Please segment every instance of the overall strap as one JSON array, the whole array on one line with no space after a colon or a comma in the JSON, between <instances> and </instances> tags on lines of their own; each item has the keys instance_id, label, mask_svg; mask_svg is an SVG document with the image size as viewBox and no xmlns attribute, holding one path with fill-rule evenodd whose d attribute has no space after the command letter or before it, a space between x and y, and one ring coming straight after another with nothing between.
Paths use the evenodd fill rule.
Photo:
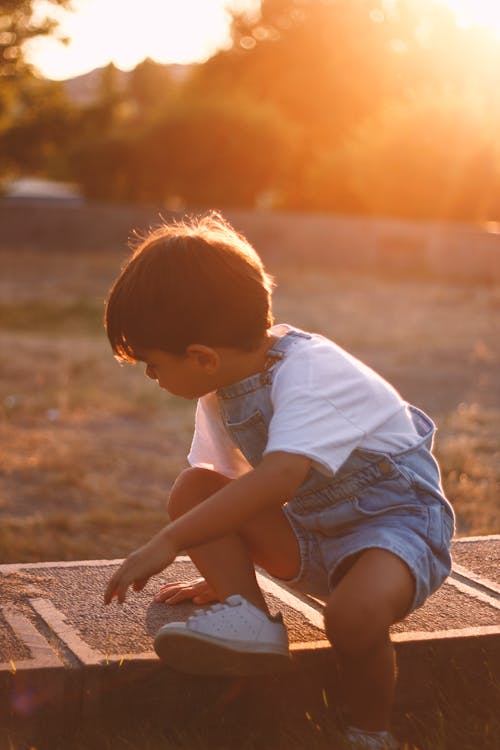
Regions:
<instances>
[{"instance_id":1,"label":"overall strap","mask_svg":"<svg viewBox=\"0 0 500 750\"><path fill-rule=\"evenodd\" d=\"M217 390L217 394L220 399L232 399L252 393L265 386L271 385L276 365L280 363L284 357L287 350L298 338L310 338L312 337L308 334L297 329L291 328L267 351L266 363L262 372L252 375L236 383L221 387Z\"/></svg>"},{"instance_id":2,"label":"overall strap","mask_svg":"<svg viewBox=\"0 0 500 750\"><path fill-rule=\"evenodd\" d=\"M276 342L268 351L264 370L260 376L260 381L262 385L271 385L275 372L275 368L283 359L288 349L295 343L298 338L306 339L310 339L311 335L295 328L291 328L282 336Z\"/></svg>"},{"instance_id":3,"label":"overall strap","mask_svg":"<svg viewBox=\"0 0 500 750\"><path fill-rule=\"evenodd\" d=\"M294 344L297 338L311 339L311 335L296 328L291 328L282 336L276 342L268 351L269 359L282 359L290 346Z\"/></svg>"}]
</instances>

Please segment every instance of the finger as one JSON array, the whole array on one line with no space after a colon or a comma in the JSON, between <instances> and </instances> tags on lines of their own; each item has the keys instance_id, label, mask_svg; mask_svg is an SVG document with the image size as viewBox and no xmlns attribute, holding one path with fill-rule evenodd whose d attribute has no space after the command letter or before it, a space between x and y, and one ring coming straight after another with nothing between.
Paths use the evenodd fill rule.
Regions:
<instances>
[{"instance_id":1,"label":"finger","mask_svg":"<svg viewBox=\"0 0 500 750\"><path fill-rule=\"evenodd\" d=\"M161 591L170 589L175 590L189 588L191 588L200 584L204 584L207 585L205 579L201 578L198 578L191 581L180 581L168 582L162 585L160 589Z\"/></svg>"},{"instance_id":2,"label":"finger","mask_svg":"<svg viewBox=\"0 0 500 750\"><path fill-rule=\"evenodd\" d=\"M104 601L106 605L109 604L116 594L116 590L118 578L119 571L117 571L110 579L106 588L104 596Z\"/></svg>"},{"instance_id":3,"label":"finger","mask_svg":"<svg viewBox=\"0 0 500 750\"><path fill-rule=\"evenodd\" d=\"M188 583L184 582L176 582L174 583L168 583L161 586L158 592L157 597L161 597L161 601L174 596L183 592L190 592L194 590L194 583L192 582Z\"/></svg>"},{"instance_id":4,"label":"finger","mask_svg":"<svg viewBox=\"0 0 500 750\"><path fill-rule=\"evenodd\" d=\"M165 584L161 586L158 593L169 595L173 594L175 593L182 588L183 588L183 584L177 583L174 584L170 583L169 584Z\"/></svg>"},{"instance_id":5,"label":"finger","mask_svg":"<svg viewBox=\"0 0 500 750\"><path fill-rule=\"evenodd\" d=\"M119 603L122 604L125 602L127 590L131 582L123 576L122 577L118 584L116 588L116 595Z\"/></svg>"},{"instance_id":6,"label":"finger","mask_svg":"<svg viewBox=\"0 0 500 750\"><path fill-rule=\"evenodd\" d=\"M160 601L162 602L170 599L178 594L182 590L175 588L170 588L162 587L157 593L154 597L156 601Z\"/></svg>"},{"instance_id":7,"label":"finger","mask_svg":"<svg viewBox=\"0 0 500 750\"><path fill-rule=\"evenodd\" d=\"M205 582L204 586L199 585L193 595L193 601L197 603L203 603L215 601L220 601L220 599L217 595L215 591Z\"/></svg>"},{"instance_id":8,"label":"finger","mask_svg":"<svg viewBox=\"0 0 500 750\"><path fill-rule=\"evenodd\" d=\"M138 592L142 590L146 585L150 577L146 577L141 579L137 579L133 584L133 590Z\"/></svg>"},{"instance_id":9,"label":"finger","mask_svg":"<svg viewBox=\"0 0 500 750\"><path fill-rule=\"evenodd\" d=\"M166 593L161 590L154 596L154 601L158 602L162 602L170 598L170 594Z\"/></svg>"},{"instance_id":10,"label":"finger","mask_svg":"<svg viewBox=\"0 0 500 750\"><path fill-rule=\"evenodd\" d=\"M157 600L169 605L178 603L187 600L191 600L192 596L189 590L185 589L181 589L173 594L162 594L157 597Z\"/></svg>"},{"instance_id":11,"label":"finger","mask_svg":"<svg viewBox=\"0 0 500 750\"><path fill-rule=\"evenodd\" d=\"M210 586L206 581L202 581L192 586L191 589L194 595L198 595L202 596L206 595L215 596L215 592L212 586Z\"/></svg>"},{"instance_id":12,"label":"finger","mask_svg":"<svg viewBox=\"0 0 500 750\"><path fill-rule=\"evenodd\" d=\"M197 595L193 597L193 603L203 605L201 604L211 603L209 602L219 601L218 597L212 594L207 593L205 594Z\"/></svg>"}]
</instances>

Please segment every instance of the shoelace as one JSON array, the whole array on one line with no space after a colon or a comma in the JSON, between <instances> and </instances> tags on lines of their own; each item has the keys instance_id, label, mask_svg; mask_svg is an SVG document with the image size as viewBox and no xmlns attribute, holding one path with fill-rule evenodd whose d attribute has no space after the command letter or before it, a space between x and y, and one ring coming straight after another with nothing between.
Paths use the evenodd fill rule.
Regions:
<instances>
[{"instance_id":1,"label":"shoelace","mask_svg":"<svg viewBox=\"0 0 500 750\"><path fill-rule=\"evenodd\" d=\"M206 609L196 609L192 615L188 618L188 622L192 622L198 619L205 617L209 617L221 611L238 606L240 606L241 602L231 602L217 603L213 605Z\"/></svg>"}]
</instances>

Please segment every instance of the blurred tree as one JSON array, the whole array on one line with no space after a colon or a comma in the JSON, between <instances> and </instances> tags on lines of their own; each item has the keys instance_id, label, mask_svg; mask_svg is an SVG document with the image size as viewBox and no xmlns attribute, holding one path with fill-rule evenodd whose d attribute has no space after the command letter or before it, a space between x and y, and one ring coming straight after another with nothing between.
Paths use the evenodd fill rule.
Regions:
<instances>
[{"instance_id":1,"label":"blurred tree","mask_svg":"<svg viewBox=\"0 0 500 750\"><path fill-rule=\"evenodd\" d=\"M443 40L451 44L457 33L452 14L432 0L269 0L263 0L260 13L242 13L234 16L232 30L233 44L230 49L219 52L194 74L191 84L192 95L221 96L223 92L239 92L260 102L269 102L280 111L285 119L296 125L299 136L293 168L294 178L286 193L285 204L292 208L323 208L335 206L335 210L361 210L360 196L338 183L334 194L323 195L330 170L343 180L349 165L336 153L359 123L374 115L390 101L399 101L421 86L438 87L446 76L436 59L442 56Z\"/></svg>"},{"instance_id":2,"label":"blurred tree","mask_svg":"<svg viewBox=\"0 0 500 750\"><path fill-rule=\"evenodd\" d=\"M127 130L127 135L116 131L111 135L82 143L73 161L77 168L77 175L89 197L162 203L180 201L185 204L201 206L253 206L259 200L277 203L279 189L287 181L296 141L296 127L287 122L274 107L239 98L184 99L153 120Z\"/></svg>"},{"instance_id":3,"label":"blurred tree","mask_svg":"<svg viewBox=\"0 0 500 750\"><path fill-rule=\"evenodd\" d=\"M335 186L338 182L338 165L349 165L344 175L348 189L366 213L407 218L465 221L475 221L500 218L500 149L497 136L500 126L500 105L495 107L475 91L457 93L450 90L436 96L435 92L420 92L403 103L391 103L375 117L360 125L350 139L338 153L335 168L330 171L329 182ZM334 186L332 191L325 190L325 194L336 195Z\"/></svg>"},{"instance_id":4,"label":"blurred tree","mask_svg":"<svg viewBox=\"0 0 500 750\"><path fill-rule=\"evenodd\" d=\"M45 17L34 18L34 12L35 0L2 0L0 7L0 77L4 79L16 78L28 71L29 67L24 59L23 44L36 37L53 33L57 27L57 22ZM47 0L51 5L66 7L70 6L71 0Z\"/></svg>"},{"instance_id":5,"label":"blurred tree","mask_svg":"<svg viewBox=\"0 0 500 750\"><path fill-rule=\"evenodd\" d=\"M76 120L75 112L69 104L61 83L42 80L28 75L18 82L16 95L18 104L16 117L12 119L9 126L0 130L0 175L7 175L23 173L43 173L57 177L63 166L64 151L71 141Z\"/></svg>"},{"instance_id":6,"label":"blurred tree","mask_svg":"<svg viewBox=\"0 0 500 750\"><path fill-rule=\"evenodd\" d=\"M80 185L85 195L89 198L99 201L124 201L133 199L132 188L135 177L133 154L129 137L118 132L87 134L86 138L74 145L70 153L71 169L71 175Z\"/></svg>"},{"instance_id":7,"label":"blurred tree","mask_svg":"<svg viewBox=\"0 0 500 750\"><path fill-rule=\"evenodd\" d=\"M122 78L124 74L111 62L101 69L95 102L87 108L83 119L87 128L96 133L103 134L115 129L118 124L127 114L124 110L125 94Z\"/></svg>"},{"instance_id":8,"label":"blurred tree","mask_svg":"<svg viewBox=\"0 0 500 750\"><path fill-rule=\"evenodd\" d=\"M353 213L377 213L415 218L475 219L496 218L500 187L498 150L494 136L500 122L500 45L487 30L457 28L452 13L436 0L263 0L259 10L233 15L231 48L220 51L204 64L193 67L191 75L180 85L167 68L146 58L127 78L111 64L104 69L95 102L75 112L52 90L44 102L32 91L24 100L20 93L30 77L25 74L15 94L15 126L0 131L0 166L7 163L6 151L25 169L67 168L66 177L79 180L89 198L162 203L173 201L199 206L265 206ZM10 4L31 8L31 2Z\"/></svg>"},{"instance_id":9,"label":"blurred tree","mask_svg":"<svg viewBox=\"0 0 500 750\"><path fill-rule=\"evenodd\" d=\"M56 32L57 22L34 12L36 3L32 0L3 0L0 6L0 177L14 171L45 169L55 154L55 146L63 146L69 131L69 107L60 85L38 79L25 59L23 45L31 39ZM48 0L53 6L70 7L71 0Z\"/></svg>"},{"instance_id":10,"label":"blurred tree","mask_svg":"<svg viewBox=\"0 0 500 750\"><path fill-rule=\"evenodd\" d=\"M26 42L36 37L54 33L58 25L55 21L42 17L37 20L34 16L35 0L3 0L0 6L0 130L9 124L10 118L16 115L19 107L19 101L18 97L20 82L33 75L33 71L25 60L23 46ZM70 0L49 0L53 5L66 7L70 5Z\"/></svg>"},{"instance_id":11,"label":"blurred tree","mask_svg":"<svg viewBox=\"0 0 500 750\"><path fill-rule=\"evenodd\" d=\"M155 185L156 197L179 196L186 204L228 206L254 206L258 200L279 202L279 192L287 180L294 157L295 144L297 140L297 128L290 123L270 104L261 104L244 97L224 96L183 101L180 106L152 128L143 140L146 150L142 161L149 179L143 179L143 184Z\"/></svg>"},{"instance_id":12,"label":"blurred tree","mask_svg":"<svg viewBox=\"0 0 500 750\"><path fill-rule=\"evenodd\" d=\"M130 73L127 84L127 101L132 108L133 114L137 117L142 117L165 107L175 89L171 75L167 66L146 58L135 67Z\"/></svg>"},{"instance_id":13,"label":"blurred tree","mask_svg":"<svg viewBox=\"0 0 500 750\"><path fill-rule=\"evenodd\" d=\"M260 100L271 101L292 119L306 127L312 148L335 144L359 120L373 113L389 98L398 98L407 90L424 83L428 86L435 73L426 62L429 39L454 27L451 14L430 0L402 0L390 3L382 0L263 0L260 15L235 15L233 25L233 44L232 49L221 51L200 68L192 84L205 91L240 90ZM426 28L426 35L418 30Z\"/></svg>"}]
</instances>

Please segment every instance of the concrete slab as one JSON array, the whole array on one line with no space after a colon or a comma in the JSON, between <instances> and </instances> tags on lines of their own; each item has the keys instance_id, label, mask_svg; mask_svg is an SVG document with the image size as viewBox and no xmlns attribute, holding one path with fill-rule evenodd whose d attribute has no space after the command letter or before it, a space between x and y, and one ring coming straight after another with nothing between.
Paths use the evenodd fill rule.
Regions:
<instances>
[{"instance_id":1,"label":"concrete slab","mask_svg":"<svg viewBox=\"0 0 500 750\"><path fill-rule=\"evenodd\" d=\"M16 629L18 629L18 623L11 621L10 612L5 613L0 610L0 631L1 635L0 644L0 664L8 665L11 661L16 662L31 658L31 654L29 649L16 633Z\"/></svg>"},{"instance_id":2,"label":"concrete slab","mask_svg":"<svg viewBox=\"0 0 500 750\"><path fill-rule=\"evenodd\" d=\"M161 581L191 579L198 573L188 558L179 558L164 574L151 580L142 592L129 594L126 604L104 606L102 598L106 582L120 561L93 561L0 565L0 702L6 709L5 714L13 724L28 713L33 720L41 721L41 706L46 719L64 706L65 720L94 716L127 705L142 705L153 710L153 685L159 686L160 710L175 717L182 711L181 696L195 693L201 701L209 689L227 691L227 678L194 679L175 673L161 665L151 646L155 633L166 622L186 619L195 607L191 603L169 607L151 600ZM500 664L500 593L497 589L494 562L500 537L488 537L454 542L455 557L460 561L447 582L425 605L393 628L393 637L400 657L400 703L428 700L447 683L451 689L468 689L458 674L476 674L475 684L486 684ZM298 696L320 699L326 688L335 690L335 669L330 646L325 639L322 623L322 603L307 597L300 597L260 573L258 577L272 612L282 611L289 633L293 658L286 674L269 677L284 701L298 700Z\"/></svg>"},{"instance_id":3,"label":"concrete slab","mask_svg":"<svg viewBox=\"0 0 500 750\"><path fill-rule=\"evenodd\" d=\"M472 537L456 540L453 545L454 571L458 576L468 579L500 595L500 535L490 535L482 537Z\"/></svg>"},{"instance_id":4,"label":"concrete slab","mask_svg":"<svg viewBox=\"0 0 500 750\"><path fill-rule=\"evenodd\" d=\"M163 624L176 620L185 620L194 609L193 604L179 604L172 608L152 601L161 581L189 580L199 575L190 560L180 558L161 576L151 580L142 592L128 594L127 600L123 606L113 603L107 607L103 604L103 594L106 583L120 561L94 561L76 562L71 565L52 563L29 566L1 566L0 571L10 584L10 592L15 591L15 600L34 624L41 619L71 651L80 663L89 665L129 654L152 653L152 641L156 632ZM260 576L271 611L282 611L288 628L291 642L309 642L324 638L319 604L312 605L301 601L269 579ZM31 592L43 591L45 596L23 597L21 588L29 582L31 571L36 582L37 588L29 587ZM2 590L4 597L9 594ZM15 586L19 576L19 586Z\"/></svg>"},{"instance_id":5,"label":"concrete slab","mask_svg":"<svg viewBox=\"0 0 500 750\"><path fill-rule=\"evenodd\" d=\"M20 670L43 667L60 667L64 665L46 639L26 617L11 607L2 607L0 622L2 662L0 664L0 670L10 667L9 671L13 674Z\"/></svg>"}]
</instances>

